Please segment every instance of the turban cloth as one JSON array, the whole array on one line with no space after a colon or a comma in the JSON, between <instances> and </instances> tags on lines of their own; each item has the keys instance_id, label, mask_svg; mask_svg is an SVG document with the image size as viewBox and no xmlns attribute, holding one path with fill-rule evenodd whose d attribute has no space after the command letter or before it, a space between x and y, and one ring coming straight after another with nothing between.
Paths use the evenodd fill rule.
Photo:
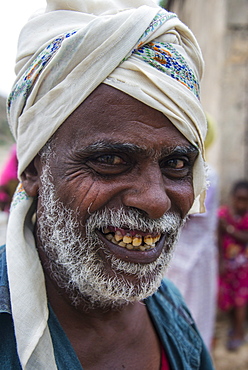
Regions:
<instances>
[{"instance_id":1,"label":"turban cloth","mask_svg":"<svg viewBox=\"0 0 248 370\"><path fill-rule=\"evenodd\" d=\"M194 192L197 199L201 198L205 187L205 175L203 145L206 129L206 119L199 100L199 83L203 70L203 61L199 47L191 31L173 14L162 9L151 0L47 0L47 8L32 17L24 27L20 35L18 47L16 69L17 77L8 100L8 117L10 126L17 143L17 153L19 164L18 172L19 176L64 121L90 94L99 84L104 83L114 87L130 95L164 114L190 142L199 149L199 155L194 166ZM7 259L12 309L18 352L22 366L26 369L43 368L56 369L51 338L47 322L48 318L48 311L43 271L36 251L31 222L35 206L33 201L20 185L13 200L7 235ZM203 204L201 200L195 204L197 212L202 209Z\"/></svg>"}]
</instances>

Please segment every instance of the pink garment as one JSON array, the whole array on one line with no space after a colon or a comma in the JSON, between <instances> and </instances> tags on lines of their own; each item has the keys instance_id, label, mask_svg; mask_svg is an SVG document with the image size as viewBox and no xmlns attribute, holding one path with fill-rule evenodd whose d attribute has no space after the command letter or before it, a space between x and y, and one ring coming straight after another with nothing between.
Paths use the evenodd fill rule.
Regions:
<instances>
[{"instance_id":1,"label":"pink garment","mask_svg":"<svg viewBox=\"0 0 248 370\"><path fill-rule=\"evenodd\" d=\"M219 289L218 302L220 309L225 311L234 307L238 307L246 305L248 301L248 250L245 243L239 242L231 235L227 233L223 235L222 244L224 264L225 271L219 276ZM232 225L239 230L248 230L248 213L241 217L233 217L228 207L223 205L218 212L218 217L226 220L228 224Z\"/></svg>"},{"instance_id":2,"label":"pink garment","mask_svg":"<svg viewBox=\"0 0 248 370\"><path fill-rule=\"evenodd\" d=\"M14 144L11 149L9 156L6 163L5 164L1 173L0 174L0 189L1 187L0 194L0 202L8 203L9 199L9 195L6 191L5 187L7 186L10 181L18 179L17 178L17 169L18 165L16 153L16 145Z\"/></svg>"},{"instance_id":3,"label":"pink garment","mask_svg":"<svg viewBox=\"0 0 248 370\"><path fill-rule=\"evenodd\" d=\"M164 349L162 347L161 350L161 363L160 370L170 370L170 368L167 358L167 356Z\"/></svg>"},{"instance_id":4,"label":"pink garment","mask_svg":"<svg viewBox=\"0 0 248 370\"><path fill-rule=\"evenodd\" d=\"M6 185L8 182L12 180L17 178L17 165L16 149L16 145L14 144L11 149L10 154L4 167L0 175L0 186Z\"/></svg>"}]
</instances>

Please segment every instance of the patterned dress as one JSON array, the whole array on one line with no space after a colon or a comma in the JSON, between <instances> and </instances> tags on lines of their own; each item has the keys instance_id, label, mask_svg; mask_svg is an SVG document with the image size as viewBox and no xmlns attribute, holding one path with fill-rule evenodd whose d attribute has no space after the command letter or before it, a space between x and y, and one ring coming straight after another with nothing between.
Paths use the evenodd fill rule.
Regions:
<instances>
[{"instance_id":1,"label":"patterned dress","mask_svg":"<svg viewBox=\"0 0 248 370\"><path fill-rule=\"evenodd\" d=\"M248 249L246 244L236 240L233 236L227 233L223 233L221 246L224 270L219 277L219 294L218 298L219 308L225 311L235 307L240 307L246 305L248 300ZM236 230L248 231L248 213L243 216L233 216L227 206L222 206L218 212L218 217L225 220L228 224L233 226Z\"/></svg>"}]
</instances>

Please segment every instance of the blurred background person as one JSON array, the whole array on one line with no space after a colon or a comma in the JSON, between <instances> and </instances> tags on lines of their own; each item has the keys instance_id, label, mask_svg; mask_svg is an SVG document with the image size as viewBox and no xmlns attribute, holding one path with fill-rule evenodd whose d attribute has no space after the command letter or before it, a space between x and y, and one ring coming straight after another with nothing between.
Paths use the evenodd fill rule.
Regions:
<instances>
[{"instance_id":1,"label":"blurred background person","mask_svg":"<svg viewBox=\"0 0 248 370\"><path fill-rule=\"evenodd\" d=\"M11 148L6 161L0 173L0 246L5 244L6 236L6 228L8 219L8 215L11 201L15 190L18 183L17 174L17 164L16 147L15 143Z\"/></svg>"},{"instance_id":2,"label":"blurred background person","mask_svg":"<svg viewBox=\"0 0 248 370\"><path fill-rule=\"evenodd\" d=\"M209 185L207 192L205 205L206 207L206 212L201 214L194 214L189 216L181 232L174 254L171 264L165 276L174 282L181 292L189 308L207 347L211 349L214 332L216 312L217 286L217 278L218 274L217 270L218 260L216 235L217 221L218 195L218 178L214 169L209 167L208 175ZM216 135L215 123L211 116L207 114L208 131L205 143L206 150L209 150L215 139Z\"/></svg>"},{"instance_id":3,"label":"blurred background person","mask_svg":"<svg viewBox=\"0 0 248 370\"><path fill-rule=\"evenodd\" d=\"M248 298L248 250L247 246L248 238L248 181L242 180L235 183L232 188L229 205L221 206L218 212L218 216L219 220L218 225L219 266L219 289L218 302L220 310L225 311L229 313L230 323L229 337L227 343L227 349L232 350L236 350L244 343L245 329L246 313Z\"/></svg>"},{"instance_id":4,"label":"blurred background person","mask_svg":"<svg viewBox=\"0 0 248 370\"><path fill-rule=\"evenodd\" d=\"M14 144L11 148L6 162L0 174L0 210L8 212L9 210L10 204L14 193L18 183L17 174L17 167L18 165L16 151L16 144Z\"/></svg>"}]
</instances>

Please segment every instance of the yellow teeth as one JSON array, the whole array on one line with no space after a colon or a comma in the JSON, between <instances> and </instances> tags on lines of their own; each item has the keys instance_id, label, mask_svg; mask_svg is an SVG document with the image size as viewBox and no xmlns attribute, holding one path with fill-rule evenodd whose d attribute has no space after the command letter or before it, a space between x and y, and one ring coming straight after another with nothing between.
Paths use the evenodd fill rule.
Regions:
<instances>
[{"instance_id":1,"label":"yellow teeth","mask_svg":"<svg viewBox=\"0 0 248 370\"><path fill-rule=\"evenodd\" d=\"M128 244L132 242L132 238L130 234L126 234L123 238L123 242Z\"/></svg>"},{"instance_id":2,"label":"yellow teeth","mask_svg":"<svg viewBox=\"0 0 248 370\"><path fill-rule=\"evenodd\" d=\"M106 239L111 240L112 240L113 236L112 234L107 234L105 235Z\"/></svg>"},{"instance_id":3,"label":"yellow teeth","mask_svg":"<svg viewBox=\"0 0 248 370\"><path fill-rule=\"evenodd\" d=\"M112 239L110 241L115 244L119 244L118 243L115 238L116 237L112 237Z\"/></svg>"},{"instance_id":4,"label":"yellow teeth","mask_svg":"<svg viewBox=\"0 0 248 370\"><path fill-rule=\"evenodd\" d=\"M120 231L116 231L114 237L118 243L120 241L124 238L123 237Z\"/></svg>"},{"instance_id":5,"label":"yellow teeth","mask_svg":"<svg viewBox=\"0 0 248 370\"><path fill-rule=\"evenodd\" d=\"M141 245L142 243L142 237L139 235L135 235L135 237L134 237L132 242L133 246L137 247Z\"/></svg>"},{"instance_id":6,"label":"yellow teeth","mask_svg":"<svg viewBox=\"0 0 248 370\"><path fill-rule=\"evenodd\" d=\"M160 235L159 235L154 238L154 242L155 244L158 240L159 242L160 236Z\"/></svg>"},{"instance_id":7,"label":"yellow teeth","mask_svg":"<svg viewBox=\"0 0 248 370\"><path fill-rule=\"evenodd\" d=\"M106 239L107 239L113 243L118 245L129 250L139 250L143 251L152 249L155 247L155 243L160 239L161 235L156 235L158 236L154 237L151 235L147 235L143 237L141 235L137 234L133 237L130 233L126 233L123 237L121 231L117 230L115 233L110 231L107 227L102 231L105 235Z\"/></svg>"},{"instance_id":8,"label":"yellow teeth","mask_svg":"<svg viewBox=\"0 0 248 370\"><path fill-rule=\"evenodd\" d=\"M128 250L133 250L134 248L132 244L127 244L126 247Z\"/></svg>"},{"instance_id":9,"label":"yellow teeth","mask_svg":"<svg viewBox=\"0 0 248 370\"><path fill-rule=\"evenodd\" d=\"M151 235L148 235L144 237L144 242L148 245L152 245L154 243L153 239Z\"/></svg>"},{"instance_id":10,"label":"yellow teeth","mask_svg":"<svg viewBox=\"0 0 248 370\"><path fill-rule=\"evenodd\" d=\"M118 245L122 247L126 247L126 243L125 243L121 241L121 242L118 243Z\"/></svg>"}]
</instances>

